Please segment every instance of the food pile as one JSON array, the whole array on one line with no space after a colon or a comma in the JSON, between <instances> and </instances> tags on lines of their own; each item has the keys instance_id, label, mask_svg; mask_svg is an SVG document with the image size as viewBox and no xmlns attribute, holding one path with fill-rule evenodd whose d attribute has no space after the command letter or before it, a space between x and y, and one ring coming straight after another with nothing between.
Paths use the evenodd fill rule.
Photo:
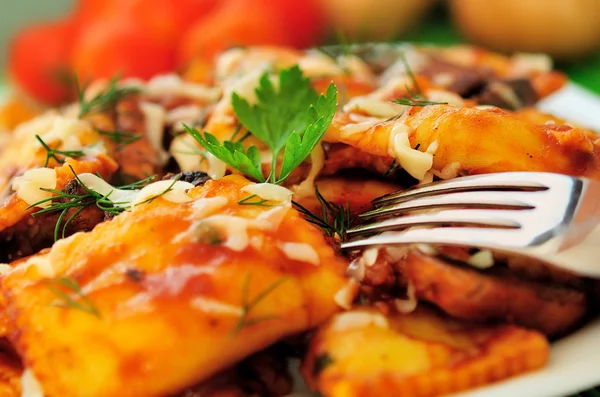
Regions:
<instances>
[{"instance_id":1,"label":"food pile","mask_svg":"<svg viewBox=\"0 0 600 397\"><path fill-rule=\"evenodd\" d=\"M113 77L76 85L76 102L39 113L0 134L0 269L1 386L5 396L92 397L286 396L301 385L293 382L288 363L297 361L306 387L327 397L400 395L425 397L442 395L476 387L542 368L547 363L551 341L569 334L597 314L599 282L493 252L447 247L376 247L349 252L339 249L349 227L360 224L357 214L369 208L374 197L420 184L466 175L510 171L545 171L600 178L600 148L597 134L535 110L534 103L565 85L565 79L545 56L524 54L507 57L469 46L446 48L384 45L299 50L288 47L238 47L219 54L210 67L189 67L185 72L154 75L145 80ZM9 125L14 112L8 107L0 115L0 125Z\"/></svg>"}]
</instances>

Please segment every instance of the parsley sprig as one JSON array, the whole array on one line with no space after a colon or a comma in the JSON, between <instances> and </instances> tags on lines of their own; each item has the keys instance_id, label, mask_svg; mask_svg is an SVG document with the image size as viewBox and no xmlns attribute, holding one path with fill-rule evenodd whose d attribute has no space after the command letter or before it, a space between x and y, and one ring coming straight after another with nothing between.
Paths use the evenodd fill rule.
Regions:
<instances>
[{"instance_id":1,"label":"parsley sprig","mask_svg":"<svg viewBox=\"0 0 600 397\"><path fill-rule=\"evenodd\" d=\"M240 140L219 142L218 138L207 132L201 133L194 128L184 126L187 132L203 147L213 155L233 168L258 181L280 184L290 175L293 170L305 160L320 141L333 119L337 105L337 89L333 83L329 86L325 95L320 95L311 87L309 79L304 77L298 65L279 72L279 86L277 90L271 81L268 73L262 74L256 93L258 103L253 105L235 93L232 96L232 104L234 112L242 125L269 148L272 154L271 169L267 178L263 174L259 150L255 145L246 149ZM279 173L277 173L278 159L283 152L283 157Z\"/></svg>"}]
</instances>

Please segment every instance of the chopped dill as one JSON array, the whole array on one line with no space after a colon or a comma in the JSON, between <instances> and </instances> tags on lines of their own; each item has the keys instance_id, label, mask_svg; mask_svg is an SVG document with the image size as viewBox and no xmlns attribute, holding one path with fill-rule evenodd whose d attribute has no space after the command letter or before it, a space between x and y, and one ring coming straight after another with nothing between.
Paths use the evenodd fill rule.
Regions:
<instances>
[{"instance_id":1,"label":"chopped dill","mask_svg":"<svg viewBox=\"0 0 600 397\"><path fill-rule=\"evenodd\" d=\"M62 276L54 280L47 280L46 285L49 290L57 296L59 300L53 303L54 306L79 310L94 316L100 318L100 313L88 297L82 292L81 288L75 279L66 276ZM77 296L74 299L72 296L73 294Z\"/></svg>"}]
</instances>

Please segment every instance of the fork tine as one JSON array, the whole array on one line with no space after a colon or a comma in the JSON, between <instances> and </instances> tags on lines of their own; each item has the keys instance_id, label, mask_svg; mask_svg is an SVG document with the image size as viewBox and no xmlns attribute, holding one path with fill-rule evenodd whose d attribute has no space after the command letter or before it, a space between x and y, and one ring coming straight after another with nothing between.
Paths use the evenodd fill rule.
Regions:
<instances>
[{"instance_id":1,"label":"fork tine","mask_svg":"<svg viewBox=\"0 0 600 397\"><path fill-rule=\"evenodd\" d=\"M396 202L401 202L421 197L453 192L481 191L490 190L546 190L549 188L543 184L536 181L535 178L539 178L540 173L516 172L491 174L462 177L450 180L439 181L423 185L416 186L402 191L388 194L373 200L373 205L377 207L385 205L389 205Z\"/></svg>"},{"instance_id":2,"label":"fork tine","mask_svg":"<svg viewBox=\"0 0 600 397\"><path fill-rule=\"evenodd\" d=\"M431 244L446 245L464 245L472 247L505 250L509 250L520 247L528 242L522 241L522 236L518 233L512 233L512 230L504 230L502 237L502 247L498 243L498 229L464 228L447 227L449 228L421 228L409 229L402 231L389 232L361 239L348 241L340 245L343 250L364 248L372 246L385 245Z\"/></svg>"},{"instance_id":3,"label":"fork tine","mask_svg":"<svg viewBox=\"0 0 600 397\"><path fill-rule=\"evenodd\" d=\"M388 205L378 207L372 210L358 215L364 219L371 219L375 217L397 214L405 212L429 209L446 208L450 207L455 208L488 209L497 209L518 210L533 209L535 206L527 202L515 199L521 197L525 198L532 193L529 192L479 192L471 192L449 193L432 196L419 197L406 201L402 201Z\"/></svg>"},{"instance_id":4,"label":"fork tine","mask_svg":"<svg viewBox=\"0 0 600 397\"><path fill-rule=\"evenodd\" d=\"M441 210L434 213L425 213L396 217L377 222L366 224L347 230L348 236L369 234L392 230L398 230L416 226L440 226L444 225L475 226L479 228L487 228L516 229L522 227L519 223L504 217L493 217L489 211L481 210Z\"/></svg>"}]
</instances>

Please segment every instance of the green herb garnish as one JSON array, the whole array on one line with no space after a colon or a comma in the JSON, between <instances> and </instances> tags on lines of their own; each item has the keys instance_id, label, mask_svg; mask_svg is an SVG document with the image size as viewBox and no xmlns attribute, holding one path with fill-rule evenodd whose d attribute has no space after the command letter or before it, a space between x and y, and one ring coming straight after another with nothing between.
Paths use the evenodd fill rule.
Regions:
<instances>
[{"instance_id":1,"label":"green herb garnish","mask_svg":"<svg viewBox=\"0 0 600 397\"><path fill-rule=\"evenodd\" d=\"M431 101L426 98L423 93L414 74L411 69L407 61L405 56L403 54L399 57L405 67L406 72L412 82L413 88L406 86L405 87L408 93L407 97L392 100L392 102L398 104L408 106L417 106L438 105L442 105L449 104L446 102L441 102Z\"/></svg>"},{"instance_id":2,"label":"green herb garnish","mask_svg":"<svg viewBox=\"0 0 600 397\"><path fill-rule=\"evenodd\" d=\"M263 199L254 194L251 195L246 197L238 201L239 206L240 205L254 205L268 207L272 207L277 205L275 204L267 204L270 200ZM258 197L256 200L252 201L254 198Z\"/></svg>"},{"instance_id":3,"label":"green herb garnish","mask_svg":"<svg viewBox=\"0 0 600 397\"><path fill-rule=\"evenodd\" d=\"M245 279L242 288L242 312L239 319L229 335L233 336L237 335L240 331L246 327L252 326L256 324L276 318L278 316L263 316L250 318L250 313L255 307L284 282L288 280L288 277L283 277L275 281L268 286L261 292L251 299L249 296L249 287L252 275L250 272Z\"/></svg>"},{"instance_id":4,"label":"green herb garnish","mask_svg":"<svg viewBox=\"0 0 600 397\"><path fill-rule=\"evenodd\" d=\"M317 356L314 361L312 371L312 375L316 377L317 376L325 369L334 363L334 361L332 357L328 353L324 353Z\"/></svg>"},{"instance_id":5,"label":"green herb garnish","mask_svg":"<svg viewBox=\"0 0 600 397\"><path fill-rule=\"evenodd\" d=\"M128 96L140 92L139 88L135 87L117 87L119 76L112 78L107 89L88 100L85 97L85 92L86 84L82 88L76 78L75 83L80 110L78 117L81 118L91 113L98 113L107 111L115 108L119 101Z\"/></svg>"},{"instance_id":6,"label":"green herb garnish","mask_svg":"<svg viewBox=\"0 0 600 397\"><path fill-rule=\"evenodd\" d=\"M346 237L346 232L351 226L352 221L349 203L345 206L339 205L328 201L322 196L317 187L315 187L315 195L321 206L322 212L321 217L314 214L303 206L296 202L292 201L293 206L301 213L305 215L307 221L316 225L323 229L326 234L332 237L338 235L341 241L345 241Z\"/></svg>"},{"instance_id":7,"label":"green herb garnish","mask_svg":"<svg viewBox=\"0 0 600 397\"><path fill-rule=\"evenodd\" d=\"M117 130L113 131L98 129L100 128L95 128L95 131L99 134L106 137L114 143L117 144L117 151L122 150L125 146L133 143L138 141L138 140L142 139L142 135L137 134L124 131Z\"/></svg>"},{"instance_id":8,"label":"green herb garnish","mask_svg":"<svg viewBox=\"0 0 600 397\"><path fill-rule=\"evenodd\" d=\"M82 150L59 150L55 148L51 148L38 134L34 136L46 151L46 157L44 167L47 167L51 159L53 159L59 164L64 164L66 157L75 158L80 158L86 155ZM58 158L59 155L64 157L62 158Z\"/></svg>"},{"instance_id":9,"label":"green herb garnish","mask_svg":"<svg viewBox=\"0 0 600 397\"><path fill-rule=\"evenodd\" d=\"M304 77L298 65L284 70L279 73L279 89L275 88L267 72L261 76L259 86L256 90L258 104L250 105L247 100L234 93L232 97L233 110L242 125L269 148L272 154L270 173L266 178L263 174L259 150L256 146L251 146L247 149L242 145L241 140L220 142L216 137L206 131L203 135L194 128L184 126L187 132L203 147L213 155L233 168L258 181L281 184L299 164L305 160L320 141L333 119L337 104L337 89L333 83L328 87L326 95L320 95L311 87L309 79ZM281 153L283 153L281 168L277 175L277 164Z\"/></svg>"},{"instance_id":10,"label":"green herb garnish","mask_svg":"<svg viewBox=\"0 0 600 397\"><path fill-rule=\"evenodd\" d=\"M71 308L82 311L97 317L100 318L100 313L91 301L82 291L76 280L70 277L62 276L54 280L46 280L46 287L60 299L52 305L64 308ZM71 297L74 293L75 298Z\"/></svg>"},{"instance_id":11,"label":"green herb garnish","mask_svg":"<svg viewBox=\"0 0 600 397\"><path fill-rule=\"evenodd\" d=\"M94 205L106 213L113 215L117 215L125 210L131 204L128 202L114 202L110 197L112 191L105 195L103 195L87 187L79 178L71 166L70 167L77 184L85 190L85 194L73 194L54 189L41 188L41 190L49 192L54 194L54 196L44 199L30 205L27 209L39 206L46 203L50 203L49 207L43 208L31 214L33 218L43 214L54 213L59 213L54 230L54 240L57 241L60 237L64 238L69 225L86 207ZM155 178L150 177L143 180L127 185L118 187L115 189L126 190L136 190ZM61 224L71 209L74 211L69 217L64 224L61 231ZM152 200L157 197L154 197L147 200Z\"/></svg>"}]
</instances>

